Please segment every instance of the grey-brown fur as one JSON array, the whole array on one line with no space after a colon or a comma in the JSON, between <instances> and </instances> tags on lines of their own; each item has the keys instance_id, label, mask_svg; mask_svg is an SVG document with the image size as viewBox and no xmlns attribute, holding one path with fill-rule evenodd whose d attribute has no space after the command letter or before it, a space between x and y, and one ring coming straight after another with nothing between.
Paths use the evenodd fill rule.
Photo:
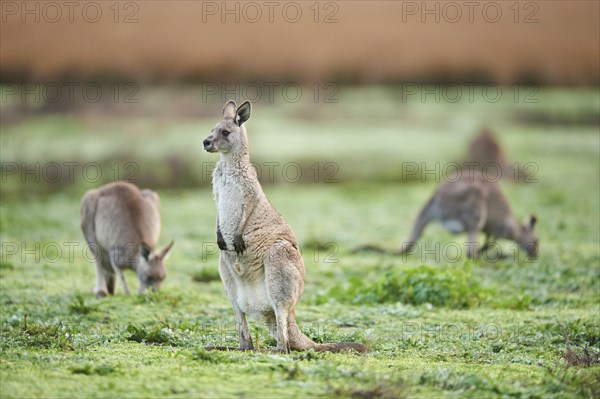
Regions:
<instances>
[{"instance_id":1,"label":"grey-brown fur","mask_svg":"<svg viewBox=\"0 0 600 399\"><path fill-rule=\"evenodd\" d=\"M484 129L469 143L468 153L464 165L469 168L483 171L491 176L497 176L507 180L518 181L522 181L527 177L527 173L517 164L509 165L506 155L500 144L492 132L488 129Z\"/></svg>"},{"instance_id":2,"label":"grey-brown fur","mask_svg":"<svg viewBox=\"0 0 600 399\"><path fill-rule=\"evenodd\" d=\"M135 185L124 182L115 182L86 192L81 202L81 226L83 233L96 262L96 285L94 290L97 297L115 293L115 275L121 281L125 293L130 294L122 272L125 269L131 269L135 271L140 281L140 292L151 286L154 291L158 288L165 277L165 269L163 261L173 244L172 242L160 251L155 251L160 232L159 196L152 190L139 190Z\"/></svg>"},{"instance_id":3,"label":"grey-brown fur","mask_svg":"<svg viewBox=\"0 0 600 399\"><path fill-rule=\"evenodd\" d=\"M538 252L538 241L534 228L537 219L532 216L526 219L525 223L519 224L513 216L508 202L498 184L485 177L483 173L463 170L458 180L445 182L438 188L433 196L419 214L409 238L403 245L400 252L405 253L412 249L427 224L433 220L438 220L451 232L456 234L466 232L468 236L468 257L476 257L480 251L477 244L477 234L482 231L486 237L486 241L481 250L488 249L494 239L507 239L515 241L530 257L536 257Z\"/></svg>"},{"instance_id":4,"label":"grey-brown fur","mask_svg":"<svg viewBox=\"0 0 600 399\"><path fill-rule=\"evenodd\" d=\"M246 318L250 316L266 323L277 340L277 350L285 352L310 349L335 351L344 349L365 350L364 346L352 343L330 344L317 344L304 335L296 324L295 307L304 289L304 266L297 240L289 225L268 200L259 183L255 170L250 163L247 134L244 123L250 117L251 105L247 101L238 108L234 101L228 101L223 110L223 120L214 127L211 135L204 140L204 149L209 152L220 152L220 157L213 174L213 187L217 208L217 242L221 250L220 254L219 269L226 293L234 309L239 336L239 349L244 350L254 349Z\"/></svg>"}]
</instances>

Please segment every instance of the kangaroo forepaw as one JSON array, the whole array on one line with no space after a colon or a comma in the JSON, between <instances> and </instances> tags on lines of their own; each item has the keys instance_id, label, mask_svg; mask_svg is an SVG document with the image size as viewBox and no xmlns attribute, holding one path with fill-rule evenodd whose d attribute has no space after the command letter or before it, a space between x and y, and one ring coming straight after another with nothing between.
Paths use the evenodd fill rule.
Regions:
<instances>
[{"instance_id":1,"label":"kangaroo forepaw","mask_svg":"<svg viewBox=\"0 0 600 399\"><path fill-rule=\"evenodd\" d=\"M234 238L234 248L236 252L238 255L243 254L246 248L246 246L241 235L235 235Z\"/></svg>"},{"instance_id":2,"label":"kangaroo forepaw","mask_svg":"<svg viewBox=\"0 0 600 399\"><path fill-rule=\"evenodd\" d=\"M227 245L220 231L221 230L217 230L217 244L220 250L227 250Z\"/></svg>"}]
</instances>

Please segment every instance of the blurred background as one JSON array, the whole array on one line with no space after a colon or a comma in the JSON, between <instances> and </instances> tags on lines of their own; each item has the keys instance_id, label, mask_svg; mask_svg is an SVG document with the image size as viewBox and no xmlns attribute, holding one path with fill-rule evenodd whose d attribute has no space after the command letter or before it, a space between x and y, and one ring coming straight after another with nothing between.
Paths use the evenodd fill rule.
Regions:
<instances>
[{"instance_id":1,"label":"blurred background","mask_svg":"<svg viewBox=\"0 0 600 399\"><path fill-rule=\"evenodd\" d=\"M370 1L184 1L172 0L116 1L0 1L0 397L149 397L276 397L600 397L598 299L600 269L600 1ZM195 345L237 345L237 335L224 330L236 324L218 274L211 173L218 155L204 152L202 142L221 119L223 104L230 99L254 103L248 126L251 156L267 196L295 230L306 267L305 291L298 309L299 323L319 342L358 341L373 344L373 356L307 354L288 358L259 353L214 357ZM156 295L121 295L101 301L92 300L95 268L80 228L80 200L86 190L116 180L128 180L160 194L162 227L158 248L175 240L162 290ZM501 244L508 261L471 263L461 251L466 236L452 236L439 224L428 225L416 254L402 257L352 251L365 243L397 250L432 191L466 161L499 162L502 188L518 221L534 212L540 244L540 260L531 262L508 240ZM127 273L126 280L134 292L138 283L133 273ZM223 335L215 336L207 326L223 326Z\"/></svg>"},{"instance_id":2,"label":"blurred background","mask_svg":"<svg viewBox=\"0 0 600 399\"><path fill-rule=\"evenodd\" d=\"M572 151L575 165L583 150L597 162L599 114L600 3L592 1L441 2L381 1L255 2L126 1L118 2L2 1L0 34L2 199L11 200L94 186L121 178L156 188L208 188L215 157L204 152L201 143L221 116L221 106L227 99L256 103L249 126L253 159L263 170L262 183L319 183L354 181L408 182L442 173L440 163L463 160L470 140L483 128L489 128L505 149L509 162L535 162L543 174L544 153ZM435 171L422 177L421 166ZM406 166L411 162L419 166L418 173ZM270 174L268 163L278 163ZM585 144L576 146L580 134ZM540 151L541 140L548 148Z\"/></svg>"}]
</instances>

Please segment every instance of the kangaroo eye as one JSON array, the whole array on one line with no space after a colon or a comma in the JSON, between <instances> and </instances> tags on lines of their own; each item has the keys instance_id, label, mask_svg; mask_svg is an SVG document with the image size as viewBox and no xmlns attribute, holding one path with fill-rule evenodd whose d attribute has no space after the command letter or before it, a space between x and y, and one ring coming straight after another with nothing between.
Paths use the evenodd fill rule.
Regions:
<instances>
[{"instance_id":1,"label":"kangaroo eye","mask_svg":"<svg viewBox=\"0 0 600 399\"><path fill-rule=\"evenodd\" d=\"M220 133L224 136L223 137L227 138L230 134L232 132L227 131L223 131Z\"/></svg>"}]
</instances>

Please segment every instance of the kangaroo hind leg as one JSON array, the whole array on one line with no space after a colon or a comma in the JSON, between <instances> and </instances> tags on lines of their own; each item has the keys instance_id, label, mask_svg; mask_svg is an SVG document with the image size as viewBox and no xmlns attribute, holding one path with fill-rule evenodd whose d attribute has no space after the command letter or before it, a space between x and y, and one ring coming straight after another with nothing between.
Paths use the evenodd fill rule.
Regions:
<instances>
[{"instance_id":1,"label":"kangaroo hind leg","mask_svg":"<svg viewBox=\"0 0 600 399\"><path fill-rule=\"evenodd\" d=\"M302 259L296 246L284 239L273 244L264 262L265 270L265 276L268 298L275 314L276 324L277 350L284 353L289 353L291 349L289 333L289 327L290 315L293 315L295 306L301 296L303 288L304 270Z\"/></svg>"}]
</instances>

